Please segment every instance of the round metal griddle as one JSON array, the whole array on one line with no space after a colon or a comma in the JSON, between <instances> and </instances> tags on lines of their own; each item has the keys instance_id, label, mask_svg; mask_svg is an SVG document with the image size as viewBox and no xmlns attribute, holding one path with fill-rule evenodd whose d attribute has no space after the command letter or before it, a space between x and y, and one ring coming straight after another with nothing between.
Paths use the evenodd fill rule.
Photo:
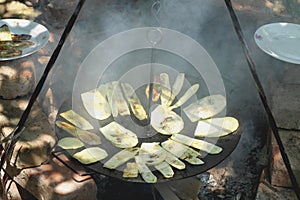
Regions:
<instances>
[{"instance_id":1,"label":"round metal griddle","mask_svg":"<svg viewBox=\"0 0 300 200\"><path fill-rule=\"evenodd\" d=\"M107 82L116 81L128 83L134 88L144 107L148 112L152 107L148 105L156 106L153 102L149 103L145 93L146 85L154 82L154 77L166 72L169 76L171 85L173 84L176 77L179 73L185 73L185 79L183 87L181 91L178 95L178 99L194 84L199 84L200 88L195 95L191 98L181 107L174 109L175 112L181 116L185 123L184 128L180 133L194 138L194 133L197 123L192 123L185 115L182 109L198 99L211 94L220 94L226 96L225 88L222 77L216 65L211 57L201 45L188 36L172 30L163 28L147 27L130 30L114 35L100 43L89 53L81 65L76 75L73 87L73 93L60 107L57 119L62 120L59 116L59 113L72 109L81 115L91 123L95 129L91 131L101 136L102 142L99 146L106 150L109 155L107 158L99 162L84 166L97 173L121 179L126 181L139 182L144 182L141 177L126 179L122 177L122 174L125 164L114 170L103 168L103 164L116 153L121 150L115 147L100 133L99 128L109 123L114 120L126 128L132 131L138 136L139 140L138 147L143 142L162 142L167 140L171 136L166 136L156 132L149 124L138 120L131 116L119 116L114 119L112 117L106 120L100 121L94 119L88 114L83 106L80 96L83 93L96 88L100 85ZM164 178L160 173L151 168L157 177L157 182L161 182L189 177L204 172L213 167L229 156L238 144L241 134L241 129L227 136L217 140L213 138L204 138L205 141L213 143L223 148L223 150L220 154L212 155L201 152L202 159L206 164L195 166L185 162L186 166L185 170L177 170L173 168L175 173L173 177L168 179ZM218 116L232 116L239 119L238 114L224 111ZM57 127L56 131L59 138L67 135Z\"/></svg>"},{"instance_id":2,"label":"round metal griddle","mask_svg":"<svg viewBox=\"0 0 300 200\"><path fill-rule=\"evenodd\" d=\"M83 165L93 172L131 182L144 182L140 175L136 178L123 178L122 174L126 164L123 165L114 170L108 169L103 167L103 164L116 153L122 150L122 149L114 147L99 131L99 127L103 126L114 120L135 133L136 133L139 139L137 146L140 146L142 142L162 142L167 140L171 136L166 136L156 132L150 125L146 125L142 123L138 123L132 116L119 116L115 118L111 117L107 120L99 121L94 119L88 115L83 106L79 106L80 102L74 103L71 98L67 98L60 108L57 116L57 120L66 121L58 115L59 114L70 109L74 110L85 118L95 127L91 132L95 133L102 139L102 144L98 145L100 147L106 150L109 155L104 160L88 165ZM213 155L201 152L201 159L206 163L202 165L192 165L183 160L187 167L182 170L178 170L172 167L175 173L173 177L166 179L157 171L153 168L150 167L157 178L157 182L162 182L190 177L206 171L220 163L227 157L228 157L238 144L241 134L241 127L237 131L227 136L218 139L208 138L203 138L205 141L214 143L222 148L224 150L219 154ZM197 123L192 123L182 112L181 115L185 123L184 129L179 133L192 137L194 133ZM71 135L56 126L56 132L59 139ZM70 155L78 150L68 152L63 150L75 163L82 165L81 163L71 157ZM72 105L76 105L76 108L72 108ZM85 147L89 147L87 144ZM133 159L129 161L127 162L133 161Z\"/></svg>"}]
</instances>

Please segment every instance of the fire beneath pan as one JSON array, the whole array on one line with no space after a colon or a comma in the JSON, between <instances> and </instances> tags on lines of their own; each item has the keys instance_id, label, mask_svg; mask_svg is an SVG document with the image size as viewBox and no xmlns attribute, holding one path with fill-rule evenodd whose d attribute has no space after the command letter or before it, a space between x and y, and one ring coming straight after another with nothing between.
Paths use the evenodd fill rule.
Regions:
<instances>
[{"instance_id":1,"label":"fire beneath pan","mask_svg":"<svg viewBox=\"0 0 300 200\"><path fill-rule=\"evenodd\" d=\"M179 73L175 76L167 72L152 72L151 81L147 84L136 86L122 80L102 82L97 86L81 93L79 98L68 98L62 105L57 116L56 131L59 138L58 147L80 164L95 172L127 181L153 183L184 178L202 173L215 166L229 156L238 143L241 135L241 129L238 119L225 112L226 108L226 99L222 94L203 95L205 90L199 83L184 73Z\"/></svg>"}]
</instances>

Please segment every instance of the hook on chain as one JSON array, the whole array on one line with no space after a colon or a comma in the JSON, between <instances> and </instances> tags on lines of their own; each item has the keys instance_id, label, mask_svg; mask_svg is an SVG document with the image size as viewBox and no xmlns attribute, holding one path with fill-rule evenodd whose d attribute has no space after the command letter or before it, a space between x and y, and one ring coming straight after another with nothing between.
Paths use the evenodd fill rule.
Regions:
<instances>
[{"instance_id":1,"label":"hook on chain","mask_svg":"<svg viewBox=\"0 0 300 200\"><path fill-rule=\"evenodd\" d=\"M155 0L151 7L151 10L152 14L154 17L157 23L160 24L160 21L158 16L161 8L161 1L159 0Z\"/></svg>"}]
</instances>

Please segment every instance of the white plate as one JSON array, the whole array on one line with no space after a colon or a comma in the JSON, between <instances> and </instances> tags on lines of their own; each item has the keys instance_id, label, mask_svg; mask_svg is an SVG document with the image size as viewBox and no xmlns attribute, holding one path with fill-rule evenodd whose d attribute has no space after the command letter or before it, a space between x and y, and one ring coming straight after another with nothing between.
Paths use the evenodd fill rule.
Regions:
<instances>
[{"instance_id":1,"label":"white plate","mask_svg":"<svg viewBox=\"0 0 300 200\"><path fill-rule=\"evenodd\" d=\"M272 56L283 61L284 61L296 64L300 64L300 25L296 24L288 23L271 23L261 27L255 32L254 37L256 43L263 51Z\"/></svg>"},{"instance_id":2,"label":"white plate","mask_svg":"<svg viewBox=\"0 0 300 200\"><path fill-rule=\"evenodd\" d=\"M28 20L20 19L4 19L0 20L0 26L4 25L5 23L9 28L11 33L16 34L30 34L32 39L28 40L36 43L32 46L22 50L22 54L18 56L3 58L0 57L0 61L11 60L27 56L37 51L46 45L49 39L49 31L42 25Z\"/></svg>"}]
</instances>

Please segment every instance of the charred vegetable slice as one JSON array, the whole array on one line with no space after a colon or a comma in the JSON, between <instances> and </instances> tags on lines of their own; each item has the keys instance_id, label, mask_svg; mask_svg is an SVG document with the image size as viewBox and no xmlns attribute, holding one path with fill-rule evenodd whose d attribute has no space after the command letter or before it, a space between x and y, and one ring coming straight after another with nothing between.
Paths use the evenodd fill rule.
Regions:
<instances>
[{"instance_id":1,"label":"charred vegetable slice","mask_svg":"<svg viewBox=\"0 0 300 200\"><path fill-rule=\"evenodd\" d=\"M136 146L138 142L138 138L137 138L136 134L117 123L118 122L113 121L107 125L101 128L100 127L100 131L104 136L104 137L117 147L122 148L127 148Z\"/></svg>"},{"instance_id":2,"label":"charred vegetable slice","mask_svg":"<svg viewBox=\"0 0 300 200\"><path fill-rule=\"evenodd\" d=\"M92 148L88 148L74 154L73 157L83 164L91 164L99 161L107 157L108 156L107 152L103 149L98 147L90 147Z\"/></svg>"},{"instance_id":3,"label":"charred vegetable slice","mask_svg":"<svg viewBox=\"0 0 300 200\"><path fill-rule=\"evenodd\" d=\"M196 85L191 86L179 100L173 105L168 109L172 110L173 109L181 106L189 99L197 92L199 88L199 84L194 84Z\"/></svg>"},{"instance_id":4,"label":"charred vegetable slice","mask_svg":"<svg viewBox=\"0 0 300 200\"><path fill-rule=\"evenodd\" d=\"M145 182L150 183L155 183L157 182L157 178L146 165L143 161L143 159L138 156L135 156L135 160L138 166L139 173L140 173L142 177L145 181Z\"/></svg>"},{"instance_id":5,"label":"charred vegetable slice","mask_svg":"<svg viewBox=\"0 0 300 200\"><path fill-rule=\"evenodd\" d=\"M0 41L17 41L26 40L30 40L32 36L27 34L12 34L9 29L9 27L5 24L0 27Z\"/></svg>"},{"instance_id":6,"label":"charred vegetable slice","mask_svg":"<svg viewBox=\"0 0 300 200\"><path fill-rule=\"evenodd\" d=\"M127 83L122 83L121 85L123 89L125 96L130 106L132 112L135 116L136 118L140 120L144 120L147 119L147 114L140 101L140 99L139 99L131 85Z\"/></svg>"},{"instance_id":7,"label":"charred vegetable slice","mask_svg":"<svg viewBox=\"0 0 300 200\"><path fill-rule=\"evenodd\" d=\"M203 119L211 118L219 113L225 108L226 104L226 99L224 96L220 95L211 95L198 100L185 108L184 109L185 114L187 115L189 119L193 122Z\"/></svg>"},{"instance_id":8,"label":"charred vegetable slice","mask_svg":"<svg viewBox=\"0 0 300 200\"><path fill-rule=\"evenodd\" d=\"M62 117L74 125L83 130L89 130L94 128L86 119L77 113L73 110L69 110L62 113L60 113L61 118Z\"/></svg>"},{"instance_id":9,"label":"charred vegetable slice","mask_svg":"<svg viewBox=\"0 0 300 200\"><path fill-rule=\"evenodd\" d=\"M72 137L67 137L60 139L57 144L59 146L64 149L76 149L80 148L84 146L84 143L80 140L78 138Z\"/></svg>"},{"instance_id":10,"label":"charred vegetable slice","mask_svg":"<svg viewBox=\"0 0 300 200\"><path fill-rule=\"evenodd\" d=\"M222 148L213 144L207 142L203 140L196 139L180 134L174 134L176 135L172 135L171 139L175 141L195 148L206 152L212 154L217 154L221 152L222 150Z\"/></svg>"},{"instance_id":11,"label":"charred vegetable slice","mask_svg":"<svg viewBox=\"0 0 300 200\"><path fill-rule=\"evenodd\" d=\"M128 149L123 149L123 150L117 153L107 161L105 162L103 166L106 168L110 169L114 169L118 167L126 162L131 159L135 157L139 150L139 148L126 148Z\"/></svg>"},{"instance_id":12,"label":"charred vegetable slice","mask_svg":"<svg viewBox=\"0 0 300 200\"><path fill-rule=\"evenodd\" d=\"M139 155L147 165L156 165L163 162L165 160L166 156L166 154L162 147L158 144L160 143L152 142L154 143L142 143L140 148Z\"/></svg>"},{"instance_id":13,"label":"charred vegetable slice","mask_svg":"<svg viewBox=\"0 0 300 200\"><path fill-rule=\"evenodd\" d=\"M213 118L199 121L195 131L195 133L194 135L198 137L220 137L225 136L237 130L239 126L239 124L238 120L233 117L225 117L221 118Z\"/></svg>"},{"instance_id":14,"label":"charred vegetable slice","mask_svg":"<svg viewBox=\"0 0 300 200\"><path fill-rule=\"evenodd\" d=\"M0 41L0 49L5 50L11 49L22 50L26 48L30 47L34 45L34 42L28 41Z\"/></svg>"},{"instance_id":15,"label":"charred vegetable slice","mask_svg":"<svg viewBox=\"0 0 300 200\"><path fill-rule=\"evenodd\" d=\"M84 130L82 130L65 122L57 121L56 120L56 125L60 128L74 136L78 138L85 143L91 145L96 145L101 144L101 140L99 136L98 136L94 133Z\"/></svg>"},{"instance_id":16,"label":"charred vegetable slice","mask_svg":"<svg viewBox=\"0 0 300 200\"><path fill-rule=\"evenodd\" d=\"M11 57L18 56L22 54L22 51L17 49L2 49L0 46L0 57L5 58Z\"/></svg>"},{"instance_id":17,"label":"charred vegetable slice","mask_svg":"<svg viewBox=\"0 0 300 200\"><path fill-rule=\"evenodd\" d=\"M158 132L165 135L170 135L179 133L184 127L184 123L181 117L174 112L168 109L168 107L163 106L159 105L159 106L155 108L152 112L151 117L151 124L154 129Z\"/></svg>"},{"instance_id":18,"label":"charred vegetable slice","mask_svg":"<svg viewBox=\"0 0 300 200\"><path fill-rule=\"evenodd\" d=\"M165 178L170 178L174 176L174 171L173 171L171 166L166 162L163 162L154 166Z\"/></svg>"},{"instance_id":19,"label":"charred vegetable slice","mask_svg":"<svg viewBox=\"0 0 300 200\"><path fill-rule=\"evenodd\" d=\"M126 178L136 178L138 175L138 167L137 163L133 162L128 162L127 164L126 162L126 167L123 172L123 177Z\"/></svg>"},{"instance_id":20,"label":"charred vegetable slice","mask_svg":"<svg viewBox=\"0 0 300 200\"><path fill-rule=\"evenodd\" d=\"M82 101L84 106L87 111L93 118L101 120L107 119L111 114L110 106L102 94L97 90L92 90L81 94Z\"/></svg>"}]
</instances>

